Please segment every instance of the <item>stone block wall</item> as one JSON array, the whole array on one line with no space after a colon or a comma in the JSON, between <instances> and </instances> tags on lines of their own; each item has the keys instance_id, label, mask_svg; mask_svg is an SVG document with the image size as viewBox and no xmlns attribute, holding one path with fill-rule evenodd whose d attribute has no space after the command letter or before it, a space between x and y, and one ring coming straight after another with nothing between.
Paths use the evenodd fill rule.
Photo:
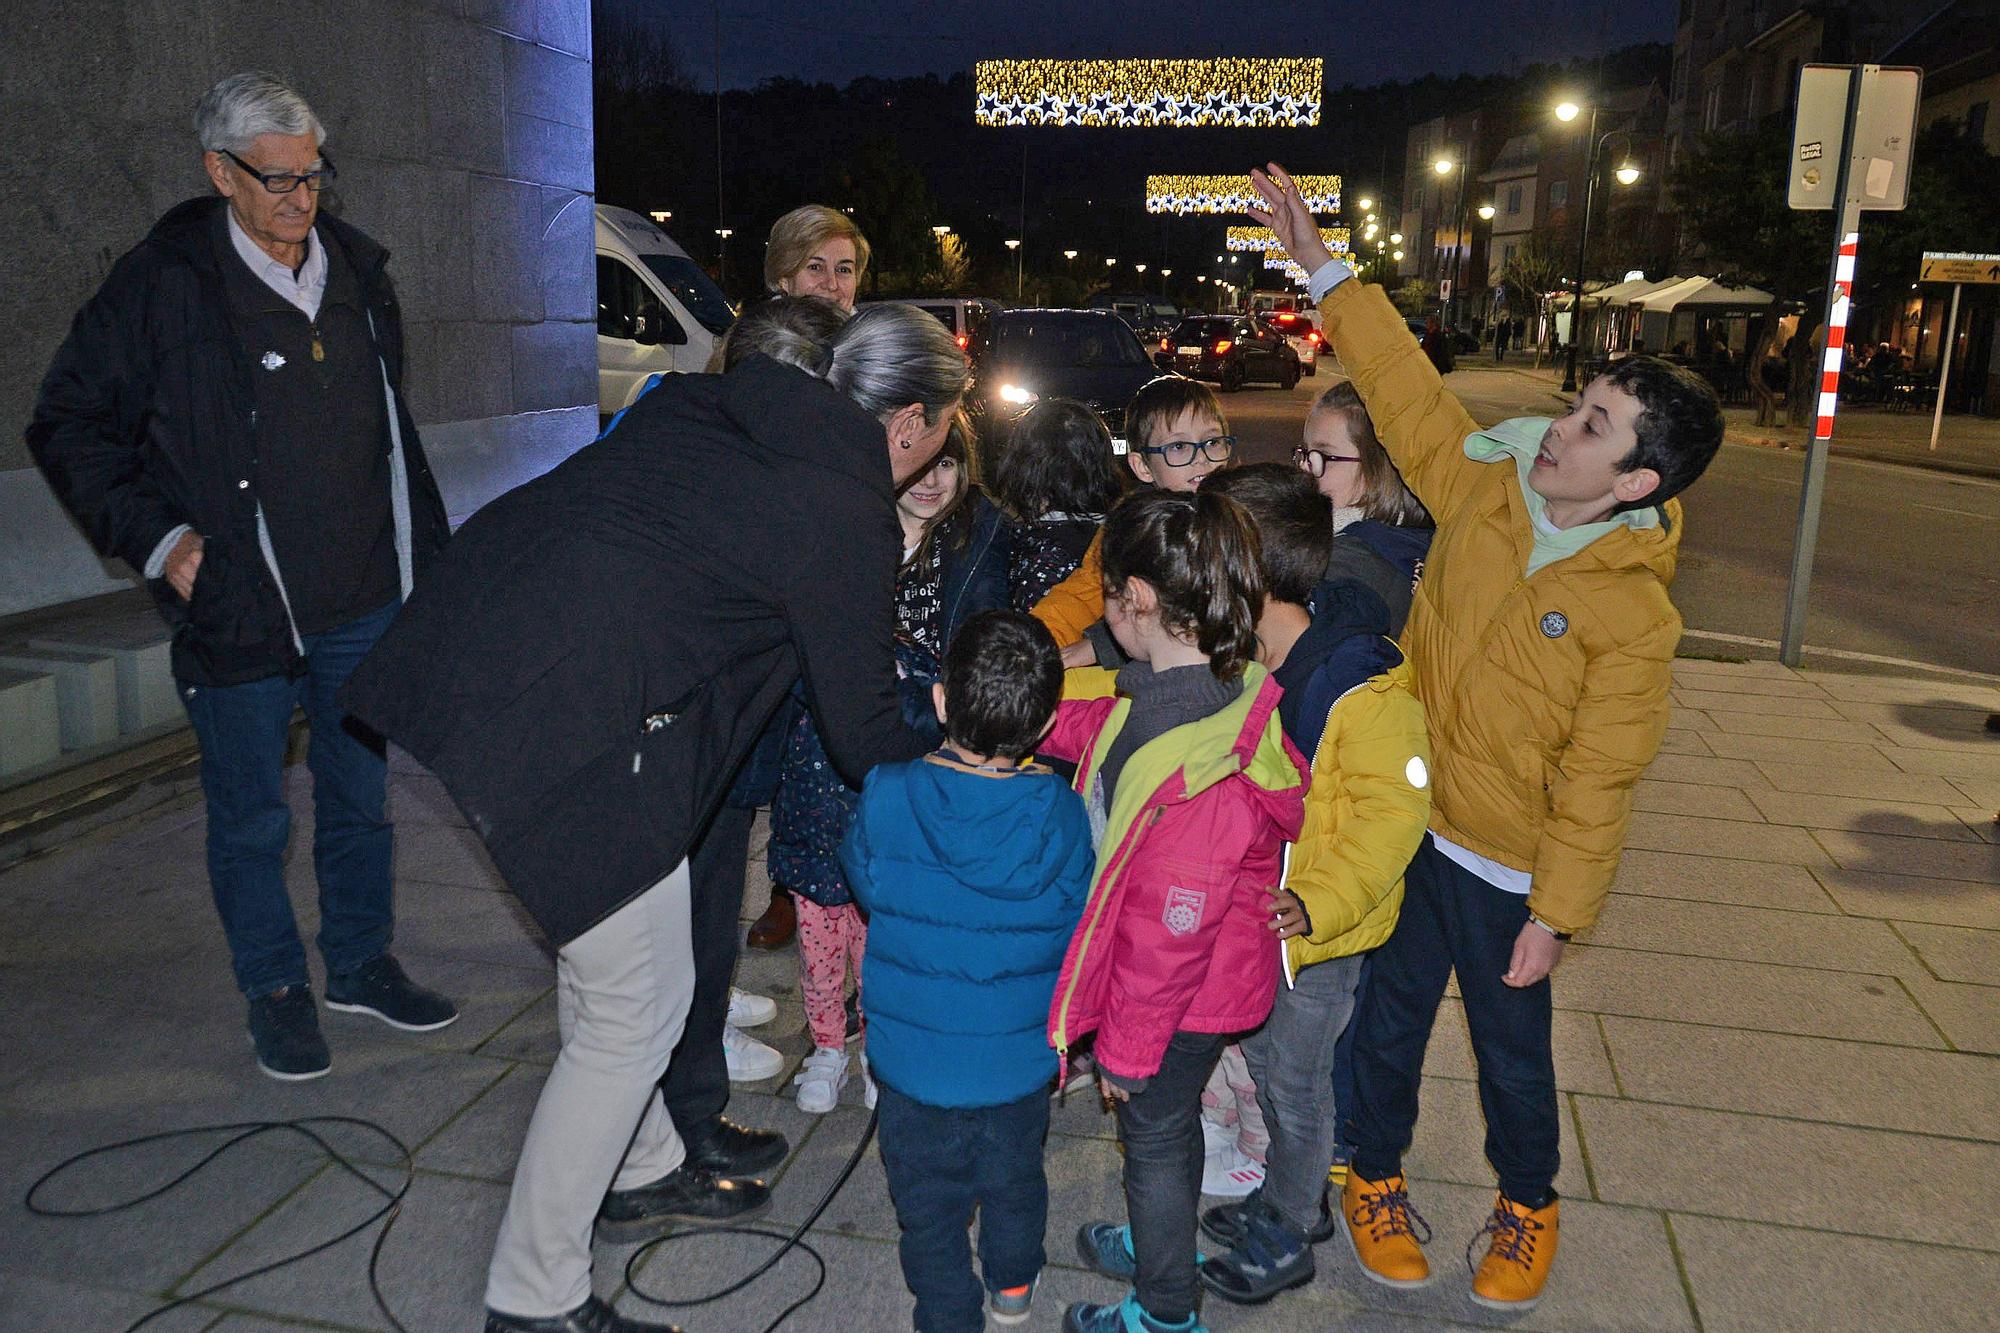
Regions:
<instances>
[{"instance_id":1,"label":"stone block wall","mask_svg":"<svg viewBox=\"0 0 2000 1333\"><path fill-rule=\"evenodd\" d=\"M208 190L191 124L196 101L219 78L242 69L267 68L299 86L327 128L341 215L388 246L407 327L409 367L405 388L455 521L589 441L596 428L589 0L318 0L278 7L251 0L13 0L0 14L0 235L7 258L0 271L0 615L130 586L130 571L98 560L48 492L21 442L39 381L78 307L167 207Z\"/></svg>"}]
</instances>

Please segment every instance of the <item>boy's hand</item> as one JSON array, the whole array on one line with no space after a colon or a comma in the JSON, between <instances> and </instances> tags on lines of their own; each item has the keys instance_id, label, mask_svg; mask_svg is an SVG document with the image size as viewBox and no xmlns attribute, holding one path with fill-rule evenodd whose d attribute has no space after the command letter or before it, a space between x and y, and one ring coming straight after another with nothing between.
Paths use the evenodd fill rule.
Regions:
<instances>
[{"instance_id":1,"label":"boy's hand","mask_svg":"<svg viewBox=\"0 0 2000 1333\"><path fill-rule=\"evenodd\" d=\"M1258 223L1272 228L1287 253L1309 274L1334 257L1321 236L1317 222L1304 204L1288 173L1276 163L1269 163L1265 169L1253 170L1250 177L1253 187L1266 202L1265 208L1249 208L1248 215Z\"/></svg>"},{"instance_id":2,"label":"boy's hand","mask_svg":"<svg viewBox=\"0 0 2000 1333\"><path fill-rule=\"evenodd\" d=\"M1544 980L1552 972L1564 952L1565 944L1531 919L1524 924L1515 942L1508 970L1501 978L1510 987L1525 988Z\"/></svg>"},{"instance_id":3,"label":"boy's hand","mask_svg":"<svg viewBox=\"0 0 2000 1333\"><path fill-rule=\"evenodd\" d=\"M1100 1096L1107 1108L1115 1101L1122 1102L1129 1101L1131 1095L1127 1090L1112 1082L1100 1073L1098 1077Z\"/></svg>"},{"instance_id":4,"label":"boy's hand","mask_svg":"<svg viewBox=\"0 0 2000 1333\"><path fill-rule=\"evenodd\" d=\"M1290 890L1278 890L1267 897L1267 909L1269 913L1268 928L1281 940L1305 933L1309 924L1302 902Z\"/></svg>"},{"instance_id":5,"label":"boy's hand","mask_svg":"<svg viewBox=\"0 0 2000 1333\"><path fill-rule=\"evenodd\" d=\"M1061 650L1061 661L1065 669L1096 666L1096 653L1088 639L1082 639Z\"/></svg>"}]
</instances>

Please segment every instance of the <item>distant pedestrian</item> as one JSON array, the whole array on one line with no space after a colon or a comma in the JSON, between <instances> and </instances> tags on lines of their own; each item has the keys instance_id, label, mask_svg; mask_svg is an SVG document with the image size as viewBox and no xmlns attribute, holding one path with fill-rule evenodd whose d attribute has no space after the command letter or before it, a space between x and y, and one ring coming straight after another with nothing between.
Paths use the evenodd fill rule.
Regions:
<instances>
[{"instance_id":1,"label":"distant pedestrian","mask_svg":"<svg viewBox=\"0 0 2000 1333\"><path fill-rule=\"evenodd\" d=\"M1494 350L1494 358L1496 363L1503 362L1509 345L1512 326L1512 322L1508 320L1502 320L1495 323Z\"/></svg>"},{"instance_id":2,"label":"distant pedestrian","mask_svg":"<svg viewBox=\"0 0 2000 1333\"><path fill-rule=\"evenodd\" d=\"M1455 368L1455 359L1450 336L1443 328L1438 316L1430 316L1426 324L1426 331L1421 340L1421 348L1440 375L1451 373Z\"/></svg>"},{"instance_id":3,"label":"distant pedestrian","mask_svg":"<svg viewBox=\"0 0 2000 1333\"><path fill-rule=\"evenodd\" d=\"M209 875L260 1069L281 1081L317 1078L331 1067L284 878L290 818L283 777L291 717L302 706L311 728L306 760L314 792L313 849L328 1007L370 1014L406 1032L442 1028L458 1017L452 1002L409 981L392 955L392 828L386 814L386 752L381 739L354 727L334 696L391 621L420 571L449 535L446 514L403 394L402 322L382 247L349 223L319 213L320 192L335 176L320 123L300 93L266 73L226 77L201 99L194 122L214 194L175 205L119 264L79 315L45 378L26 439L49 484L99 550L142 573L173 636L173 676L201 748Z\"/></svg>"}]
</instances>

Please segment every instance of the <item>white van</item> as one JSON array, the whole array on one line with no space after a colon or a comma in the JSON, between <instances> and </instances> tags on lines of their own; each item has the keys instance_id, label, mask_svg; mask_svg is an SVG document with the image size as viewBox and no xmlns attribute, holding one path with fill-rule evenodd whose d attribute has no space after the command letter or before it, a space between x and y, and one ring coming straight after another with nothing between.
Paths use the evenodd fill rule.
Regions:
<instances>
[{"instance_id":1,"label":"white van","mask_svg":"<svg viewBox=\"0 0 2000 1333\"><path fill-rule=\"evenodd\" d=\"M628 406L651 375L660 372L702 373L708 369L721 338L733 322L734 313L720 289L688 254L649 219L627 209L598 204L595 213L600 418L608 418Z\"/></svg>"}]
</instances>

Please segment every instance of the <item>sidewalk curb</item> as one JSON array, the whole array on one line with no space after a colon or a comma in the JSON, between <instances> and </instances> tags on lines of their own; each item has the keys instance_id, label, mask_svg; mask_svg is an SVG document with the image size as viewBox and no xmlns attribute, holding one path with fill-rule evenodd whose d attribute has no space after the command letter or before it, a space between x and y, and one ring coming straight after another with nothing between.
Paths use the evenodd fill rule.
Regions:
<instances>
[{"instance_id":1,"label":"sidewalk curb","mask_svg":"<svg viewBox=\"0 0 2000 1333\"><path fill-rule=\"evenodd\" d=\"M1842 443L1837 437L1831 445L1830 459L1858 460L1905 467L1915 470L2000 481L2000 462L1985 464L1910 454ZM1798 441L1732 430L1725 432L1725 441L1742 445L1805 454Z\"/></svg>"}]
</instances>

